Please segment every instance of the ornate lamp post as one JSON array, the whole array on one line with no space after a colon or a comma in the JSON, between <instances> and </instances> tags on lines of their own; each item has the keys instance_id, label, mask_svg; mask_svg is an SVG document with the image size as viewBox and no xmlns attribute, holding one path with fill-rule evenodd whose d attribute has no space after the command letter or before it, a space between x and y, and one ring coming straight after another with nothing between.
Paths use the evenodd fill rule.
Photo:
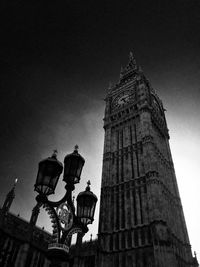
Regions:
<instances>
[{"instance_id":1,"label":"ornate lamp post","mask_svg":"<svg viewBox=\"0 0 200 267\"><path fill-rule=\"evenodd\" d=\"M83 236L88 230L87 225L92 223L94 219L94 215L97 199L97 197L90 190L90 182L89 180L85 191L80 193L77 198L77 216L75 213L75 207L72 198L72 192L75 188L74 184L79 183L82 170L85 160L78 152L78 147L76 144L74 152L66 156L64 160L64 172L63 179L66 183L66 192L62 199L56 202L50 201L48 200L48 196L54 193L59 177L63 170L63 164L57 160L57 151L54 151L52 156L40 162L39 165L35 186L35 190L39 193L36 198L37 204L33 210L30 223L35 226L38 216L40 207L44 207L49 215L52 223L53 230L52 241L48 246L48 256L52 262L51 266L60 266L59 262L67 260L71 243L71 238L74 233L78 233Z\"/></svg>"}]
</instances>

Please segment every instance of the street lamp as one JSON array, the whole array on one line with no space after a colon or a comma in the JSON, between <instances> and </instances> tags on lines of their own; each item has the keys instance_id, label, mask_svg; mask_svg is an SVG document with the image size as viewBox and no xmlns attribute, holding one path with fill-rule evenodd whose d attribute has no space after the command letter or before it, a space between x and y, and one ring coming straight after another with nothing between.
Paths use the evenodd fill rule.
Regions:
<instances>
[{"instance_id":1,"label":"street lamp","mask_svg":"<svg viewBox=\"0 0 200 267\"><path fill-rule=\"evenodd\" d=\"M90 190L90 181L88 181L87 184L87 186L85 191L78 194L77 199L77 216L81 222L85 225L90 224L92 223L94 219L94 215L97 199L96 195L93 194Z\"/></svg>"},{"instance_id":2,"label":"street lamp","mask_svg":"<svg viewBox=\"0 0 200 267\"><path fill-rule=\"evenodd\" d=\"M52 156L44 160L39 163L38 172L35 185L34 186L38 194L36 198L37 204L33 210L30 223L35 226L40 208L43 206L49 215L52 223L53 230L52 241L48 246L48 256L52 262L52 266L59 266L59 262L66 260L69 254L69 248L71 244L71 238L73 234L78 233L82 236L88 231L87 225L92 223L94 219L94 215L97 199L97 197L90 190L90 181L88 181L85 191L78 194L77 199L77 216L75 213L75 207L72 198L72 192L75 188L74 184L79 183L82 170L85 160L78 152L78 146L76 145L73 153L66 156L64 160L64 172L63 179L66 183L65 189L67 191L61 200L55 202L47 200L49 195L54 194L57 183L58 183L59 177L63 170L63 164L57 160L57 151L55 150Z\"/></svg>"}]
</instances>

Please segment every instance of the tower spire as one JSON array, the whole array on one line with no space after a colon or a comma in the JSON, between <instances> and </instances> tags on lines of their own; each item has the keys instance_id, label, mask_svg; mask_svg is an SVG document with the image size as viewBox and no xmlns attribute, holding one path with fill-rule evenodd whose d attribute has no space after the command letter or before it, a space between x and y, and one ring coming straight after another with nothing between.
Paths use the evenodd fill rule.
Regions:
<instances>
[{"instance_id":1,"label":"tower spire","mask_svg":"<svg viewBox=\"0 0 200 267\"><path fill-rule=\"evenodd\" d=\"M129 60L127 65L126 66L125 68L121 67L120 76L120 81L128 79L132 77L136 74L137 74L142 71L141 70L139 66L137 65L136 60L134 56L132 51L130 51L129 56Z\"/></svg>"},{"instance_id":2,"label":"tower spire","mask_svg":"<svg viewBox=\"0 0 200 267\"><path fill-rule=\"evenodd\" d=\"M134 56L132 51L130 51L129 56L129 61L127 67L129 66L130 67L137 69L138 68L135 57Z\"/></svg>"},{"instance_id":3,"label":"tower spire","mask_svg":"<svg viewBox=\"0 0 200 267\"><path fill-rule=\"evenodd\" d=\"M129 58L130 60L134 59L133 52L131 50L129 54Z\"/></svg>"},{"instance_id":4,"label":"tower spire","mask_svg":"<svg viewBox=\"0 0 200 267\"><path fill-rule=\"evenodd\" d=\"M130 51L129 54L129 61L134 61L135 59L132 51Z\"/></svg>"},{"instance_id":5,"label":"tower spire","mask_svg":"<svg viewBox=\"0 0 200 267\"><path fill-rule=\"evenodd\" d=\"M15 188L17 184L18 180L18 178L16 178L14 184L12 188L8 193L4 202L2 209L3 212L6 213L8 212L10 208L15 197Z\"/></svg>"}]
</instances>

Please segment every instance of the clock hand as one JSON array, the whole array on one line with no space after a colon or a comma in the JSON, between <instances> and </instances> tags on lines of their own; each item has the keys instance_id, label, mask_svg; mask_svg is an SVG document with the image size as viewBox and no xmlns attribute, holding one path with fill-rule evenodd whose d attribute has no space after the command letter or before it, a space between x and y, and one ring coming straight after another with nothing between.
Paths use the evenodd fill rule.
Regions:
<instances>
[{"instance_id":1,"label":"clock hand","mask_svg":"<svg viewBox=\"0 0 200 267\"><path fill-rule=\"evenodd\" d=\"M122 98L123 103L124 102L127 102L128 98L129 97L124 97L126 98Z\"/></svg>"}]
</instances>

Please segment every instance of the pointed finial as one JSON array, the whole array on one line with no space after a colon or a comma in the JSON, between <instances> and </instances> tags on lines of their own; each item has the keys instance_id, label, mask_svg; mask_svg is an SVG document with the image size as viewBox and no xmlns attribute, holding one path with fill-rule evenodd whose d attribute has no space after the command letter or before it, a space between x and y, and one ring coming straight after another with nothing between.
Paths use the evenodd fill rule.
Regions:
<instances>
[{"instance_id":1,"label":"pointed finial","mask_svg":"<svg viewBox=\"0 0 200 267\"><path fill-rule=\"evenodd\" d=\"M14 187L15 187L18 181L18 178L16 178L14 183Z\"/></svg>"},{"instance_id":2,"label":"pointed finial","mask_svg":"<svg viewBox=\"0 0 200 267\"><path fill-rule=\"evenodd\" d=\"M89 179L87 182L87 184L86 191L90 191L90 187L91 183Z\"/></svg>"},{"instance_id":3,"label":"pointed finial","mask_svg":"<svg viewBox=\"0 0 200 267\"><path fill-rule=\"evenodd\" d=\"M120 78L124 77L123 76L123 73L124 69L122 65L121 67L120 72Z\"/></svg>"},{"instance_id":4,"label":"pointed finial","mask_svg":"<svg viewBox=\"0 0 200 267\"><path fill-rule=\"evenodd\" d=\"M79 146L76 144L74 148L74 152L78 152Z\"/></svg>"},{"instance_id":5,"label":"pointed finial","mask_svg":"<svg viewBox=\"0 0 200 267\"><path fill-rule=\"evenodd\" d=\"M195 259L197 255L195 250L194 253Z\"/></svg>"},{"instance_id":6,"label":"pointed finial","mask_svg":"<svg viewBox=\"0 0 200 267\"><path fill-rule=\"evenodd\" d=\"M131 50L129 54L129 59L130 61L134 60L133 52Z\"/></svg>"},{"instance_id":7,"label":"pointed finial","mask_svg":"<svg viewBox=\"0 0 200 267\"><path fill-rule=\"evenodd\" d=\"M138 68L139 72L143 72L142 68L141 67L140 65Z\"/></svg>"},{"instance_id":8,"label":"pointed finial","mask_svg":"<svg viewBox=\"0 0 200 267\"><path fill-rule=\"evenodd\" d=\"M14 194L14 192L15 188L18 182L18 178L16 178L14 182L14 184L11 190Z\"/></svg>"},{"instance_id":9,"label":"pointed finial","mask_svg":"<svg viewBox=\"0 0 200 267\"><path fill-rule=\"evenodd\" d=\"M54 149L53 151L52 158L57 158L58 151L56 150L58 149Z\"/></svg>"},{"instance_id":10,"label":"pointed finial","mask_svg":"<svg viewBox=\"0 0 200 267\"><path fill-rule=\"evenodd\" d=\"M129 56L129 66L130 64L135 67L137 65L136 62L135 58L133 54L134 53L130 51Z\"/></svg>"},{"instance_id":11,"label":"pointed finial","mask_svg":"<svg viewBox=\"0 0 200 267\"><path fill-rule=\"evenodd\" d=\"M75 196L73 196L72 201L74 205Z\"/></svg>"}]
</instances>

